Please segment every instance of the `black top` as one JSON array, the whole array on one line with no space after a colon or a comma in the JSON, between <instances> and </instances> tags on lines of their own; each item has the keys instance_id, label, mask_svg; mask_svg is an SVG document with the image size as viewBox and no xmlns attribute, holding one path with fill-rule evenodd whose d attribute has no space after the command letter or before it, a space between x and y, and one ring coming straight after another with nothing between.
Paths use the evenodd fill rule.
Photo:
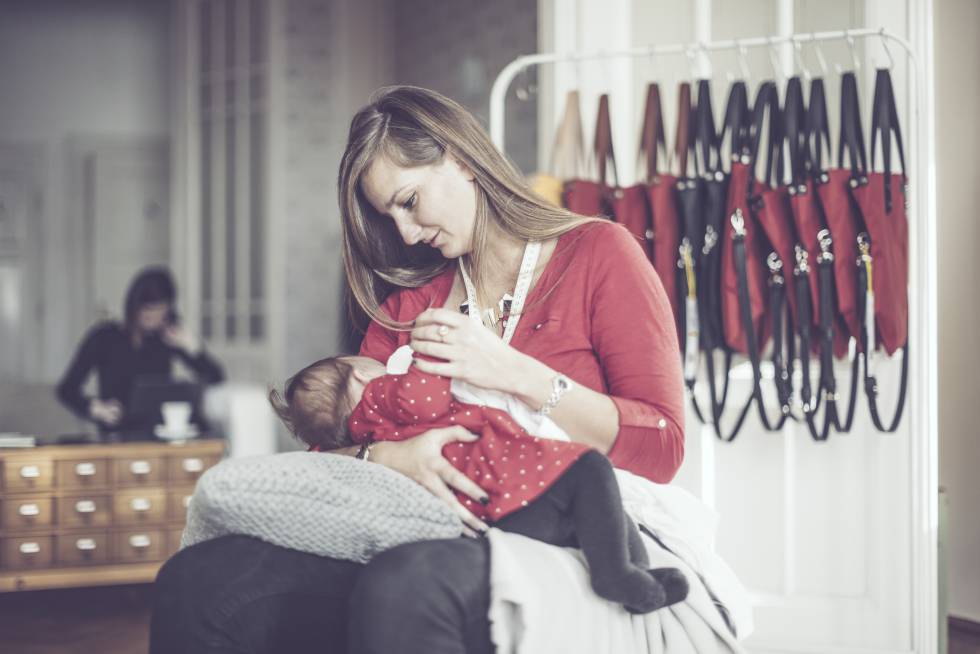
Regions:
<instances>
[{"instance_id":1,"label":"black top","mask_svg":"<svg viewBox=\"0 0 980 654\"><path fill-rule=\"evenodd\" d=\"M60 400L78 416L90 420L88 412L90 398L82 394L82 387L93 369L97 372L99 398L104 400L115 399L122 405L124 419L128 412L131 390L138 377L170 377L173 358L179 358L194 371L201 383L210 384L221 382L225 376L220 365L203 351L195 356L166 344L157 334L145 336L140 346L134 347L131 339L118 322L104 322L92 328L80 345L71 364L57 387L57 394Z\"/></svg>"}]
</instances>

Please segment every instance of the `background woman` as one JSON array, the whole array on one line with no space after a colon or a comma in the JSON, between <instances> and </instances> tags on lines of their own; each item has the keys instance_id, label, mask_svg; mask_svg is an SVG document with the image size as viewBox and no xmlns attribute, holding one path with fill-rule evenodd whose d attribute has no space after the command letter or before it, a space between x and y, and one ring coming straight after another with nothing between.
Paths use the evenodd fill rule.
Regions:
<instances>
[{"instance_id":1,"label":"background woman","mask_svg":"<svg viewBox=\"0 0 980 654\"><path fill-rule=\"evenodd\" d=\"M57 388L58 398L79 417L93 421L101 432L148 428L153 426L136 424L129 414L131 390L139 377L171 378L173 361L180 360L192 370L201 382L208 384L220 383L225 377L221 366L203 350L202 344L179 324L175 310L176 290L171 274L165 268L146 268L134 278L126 293L123 322L105 321L93 327L80 344L72 361ZM93 369L97 374L98 393L91 398L83 393L83 387Z\"/></svg>"}]
</instances>

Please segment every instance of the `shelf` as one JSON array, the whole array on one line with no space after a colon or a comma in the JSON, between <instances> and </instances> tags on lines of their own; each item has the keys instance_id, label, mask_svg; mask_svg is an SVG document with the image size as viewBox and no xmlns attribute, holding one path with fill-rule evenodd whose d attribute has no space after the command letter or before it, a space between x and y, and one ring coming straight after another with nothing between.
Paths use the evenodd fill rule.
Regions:
<instances>
[{"instance_id":1,"label":"shelf","mask_svg":"<svg viewBox=\"0 0 980 654\"><path fill-rule=\"evenodd\" d=\"M5 592L78 587L146 583L153 582L164 561L145 563L124 564L14 571L0 571L0 593Z\"/></svg>"}]
</instances>

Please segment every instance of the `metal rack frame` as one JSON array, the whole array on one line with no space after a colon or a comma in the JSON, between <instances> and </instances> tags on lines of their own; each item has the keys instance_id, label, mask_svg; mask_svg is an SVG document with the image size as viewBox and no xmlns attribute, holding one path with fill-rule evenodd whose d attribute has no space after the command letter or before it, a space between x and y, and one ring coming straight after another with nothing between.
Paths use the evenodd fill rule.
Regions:
<instances>
[{"instance_id":1,"label":"metal rack frame","mask_svg":"<svg viewBox=\"0 0 980 654\"><path fill-rule=\"evenodd\" d=\"M491 139L499 149L504 150L505 101L507 91L516 76L529 67L548 64L617 58L647 58L656 56L742 49L757 47L771 47L782 44L798 44L842 40L852 41L859 38L880 38L884 42L891 41L901 47L912 64L912 77L915 119L919 118L917 89L918 63L911 45L905 40L882 29L861 28L844 30L795 34L784 36L772 36L704 42L647 46L620 50L560 53L542 53L520 56L503 68L496 78L491 89L489 122Z\"/></svg>"}]
</instances>

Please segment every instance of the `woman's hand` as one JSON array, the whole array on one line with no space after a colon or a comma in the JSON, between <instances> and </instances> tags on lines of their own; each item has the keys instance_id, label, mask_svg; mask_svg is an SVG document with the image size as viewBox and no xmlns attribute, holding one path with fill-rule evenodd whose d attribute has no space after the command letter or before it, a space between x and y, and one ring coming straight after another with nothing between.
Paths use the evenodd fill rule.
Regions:
<instances>
[{"instance_id":1,"label":"woman's hand","mask_svg":"<svg viewBox=\"0 0 980 654\"><path fill-rule=\"evenodd\" d=\"M161 337L164 343L173 348L182 350L191 355L197 355L200 347L196 339L183 327L179 325L168 325L162 332Z\"/></svg>"},{"instance_id":2,"label":"woman's hand","mask_svg":"<svg viewBox=\"0 0 980 654\"><path fill-rule=\"evenodd\" d=\"M464 532L470 536L477 536L476 531L483 532L489 528L461 504L451 489L455 488L478 502L489 497L479 486L447 461L442 454L443 445L455 441L473 442L479 437L460 426L434 429L404 441L379 441L372 448L372 459L416 481L452 508L464 523Z\"/></svg>"},{"instance_id":3,"label":"woman's hand","mask_svg":"<svg viewBox=\"0 0 980 654\"><path fill-rule=\"evenodd\" d=\"M445 361L439 363L416 358L415 363L423 372L441 375L466 382L479 387L511 393L517 392L517 384L522 377L526 377L533 369L536 374L541 366L538 362L508 345L498 336L481 325L477 325L467 316L451 310L438 308L425 310L417 317L412 331L410 345L415 351Z\"/></svg>"},{"instance_id":4,"label":"woman's hand","mask_svg":"<svg viewBox=\"0 0 980 654\"><path fill-rule=\"evenodd\" d=\"M122 406L116 399L104 400L93 398L89 404L89 415L92 419L109 427L117 426L122 418Z\"/></svg>"}]
</instances>

